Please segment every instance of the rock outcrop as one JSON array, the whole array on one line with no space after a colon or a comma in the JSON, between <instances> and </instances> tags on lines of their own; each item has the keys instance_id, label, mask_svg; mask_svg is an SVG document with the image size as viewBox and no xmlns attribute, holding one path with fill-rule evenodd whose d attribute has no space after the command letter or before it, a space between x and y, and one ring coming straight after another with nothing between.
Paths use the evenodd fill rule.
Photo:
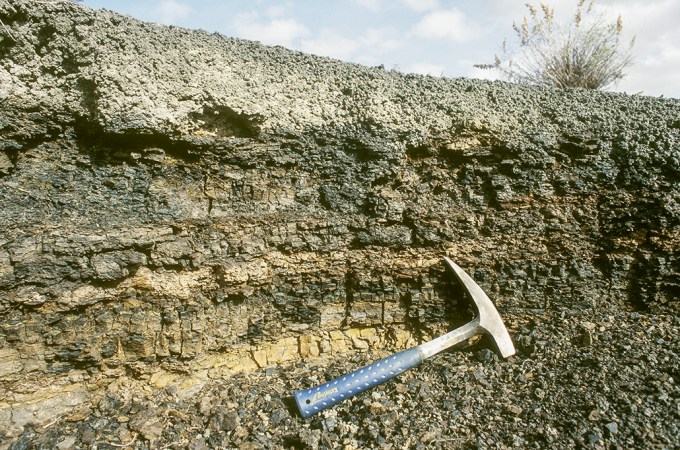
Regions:
<instances>
[{"instance_id":1,"label":"rock outcrop","mask_svg":"<svg viewBox=\"0 0 680 450\"><path fill-rule=\"evenodd\" d=\"M0 421L12 439L29 423L46 423L87 406L121 376L157 388L177 385L187 398L213 381L237 372L292 367L304 359L317 366L360 352L404 348L467 320L469 313L460 291L446 272L440 256L447 254L472 275L496 303L515 334L532 314L563 317L564 313L625 318L631 313L663 318L676 331L680 284L680 103L676 100L577 90L556 90L475 80L423 77L355 65L207 33L144 23L106 11L93 11L72 2L0 1L0 286ZM668 371L677 381L677 360Z\"/></svg>"}]
</instances>

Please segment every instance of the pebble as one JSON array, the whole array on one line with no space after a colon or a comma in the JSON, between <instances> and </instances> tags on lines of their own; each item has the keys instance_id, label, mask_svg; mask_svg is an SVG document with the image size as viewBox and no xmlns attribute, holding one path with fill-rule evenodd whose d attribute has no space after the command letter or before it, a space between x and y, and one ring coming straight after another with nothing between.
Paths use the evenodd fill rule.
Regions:
<instances>
[{"instance_id":1,"label":"pebble","mask_svg":"<svg viewBox=\"0 0 680 450\"><path fill-rule=\"evenodd\" d=\"M82 432L80 439L82 443L88 445L94 443L94 442L96 438L95 432L93 431L91 427L87 426Z\"/></svg>"},{"instance_id":2,"label":"pebble","mask_svg":"<svg viewBox=\"0 0 680 450\"><path fill-rule=\"evenodd\" d=\"M57 448L61 450L65 450L73 448L77 441L77 437L75 436L66 436L63 440L56 445Z\"/></svg>"},{"instance_id":3,"label":"pebble","mask_svg":"<svg viewBox=\"0 0 680 450\"><path fill-rule=\"evenodd\" d=\"M207 446L204 438L202 437L196 437L190 447L191 450L208 450L209 447Z\"/></svg>"},{"instance_id":4,"label":"pebble","mask_svg":"<svg viewBox=\"0 0 680 450\"><path fill-rule=\"evenodd\" d=\"M302 428L299 432L299 438L303 445L310 449L314 450L319 448L319 444L321 437L321 430L313 430Z\"/></svg>"},{"instance_id":5,"label":"pebble","mask_svg":"<svg viewBox=\"0 0 680 450\"><path fill-rule=\"evenodd\" d=\"M588 420L595 422L600 421L601 417L601 413L597 410L595 409L590 412L588 416Z\"/></svg>"},{"instance_id":6,"label":"pebble","mask_svg":"<svg viewBox=\"0 0 680 450\"><path fill-rule=\"evenodd\" d=\"M240 424L240 417L236 411L229 411L225 412L219 411L216 416L217 418L217 429L221 429L227 431L232 431L236 429Z\"/></svg>"},{"instance_id":7,"label":"pebble","mask_svg":"<svg viewBox=\"0 0 680 450\"><path fill-rule=\"evenodd\" d=\"M611 434L609 435L614 435L618 433L619 431L617 423L614 422L610 422L605 425L606 430Z\"/></svg>"},{"instance_id":8,"label":"pebble","mask_svg":"<svg viewBox=\"0 0 680 450\"><path fill-rule=\"evenodd\" d=\"M373 402L372 404L371 402L370 408L369 408L372 415L381 415L386 413L387 412L387 408L382 404L377 402Z\"/></svg>"},{"instance_id":9,"label":"pebble","mask_svg":"<svg viewBox=\"0 0 680 450\"><path fill-rule=\"evenodd\" d=\"M599 442L602 438L602 436L598 433L592 433L588 434L588 442L592 444Z\"/></svg>"},{"instance_id":10,"label":"pebble","mask_svg":"<svg viewBox=\"0 0 680 450\"><path fill-rule=\"evenodd\" d=\"M166 388L166 392L171 396L175 396L176 395L178 391L178 387L175 385L171 385Z\"/></svg>"},{"instance_id":11,"label":"pebble","mask_svg":"<svg viewBox=\"0 0 680 450\"><path fill-rule=\"evenodd\" d=\"M512 405L508 407L508 411L514 415L518 416L522 414L523 410L521 407L513 405Z\"/></svg>"},{"instance_id":12,"label":"pebble","mask_svg":"<svg viewBox=\"0 0 680 450\"><path fill-rule=\"evenodd\" d=\"M289 415L287 411L283 409L278 409L274 411L271 414L269 419L272 424L273 425L277 425Z\"/></svg>"},{"instance_id":13,"label":"pebble","mask_svg":"<svg viewBox=\"0 0 680 450\"><path fill-rule=\"evenodd\" d=\"M324 427L325 430L330 431L334 431L336 427L337 421L336 419L331 417L331 418L326 419L323 421Z\"/></svg>"},{"instance_id":14,"label":"pebble","mask_svg":"<svg viewBox=\"0 0 680 450\"><path fill-rule=\"evenodd\" d=\"M478 361L487 364L497 359L497 357L495 353L489 349L485 348L481 350L476 352L475 355Z\"/></svg>"}]
</instances>

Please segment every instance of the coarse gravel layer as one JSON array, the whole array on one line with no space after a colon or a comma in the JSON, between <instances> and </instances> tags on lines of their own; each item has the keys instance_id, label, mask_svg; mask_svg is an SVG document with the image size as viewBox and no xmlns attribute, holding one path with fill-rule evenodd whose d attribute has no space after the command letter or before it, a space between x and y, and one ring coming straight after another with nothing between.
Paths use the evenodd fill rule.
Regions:
<instances>
[{"instance_id":1,"label":"coarse gravel layer","mask_svg":"<svg viewBox=\"0 0 680 450\"><path fill-rule=\"evenodd\" d=\"M680 389L676 381L679 370L677 338L680 322L675 315L618 314L564 311L556 316L542 312L505 315L516 331L517 355L505 361L480 345L441 354L393 380L306 420L300 419L291 397L292 391L332 378L370 362L368 355L362 354L324 364L299 364L234 376L212 383L188 398L182 398L174 385L162 390L152 390L137 380L122 378L110 385L99 401L70 418L64 418L45 427L27 427L9 448L87 448L110 449L122 446L134 448L492 448L676 448L680 437L678 401Z\"/></svg>"}]
</instances>

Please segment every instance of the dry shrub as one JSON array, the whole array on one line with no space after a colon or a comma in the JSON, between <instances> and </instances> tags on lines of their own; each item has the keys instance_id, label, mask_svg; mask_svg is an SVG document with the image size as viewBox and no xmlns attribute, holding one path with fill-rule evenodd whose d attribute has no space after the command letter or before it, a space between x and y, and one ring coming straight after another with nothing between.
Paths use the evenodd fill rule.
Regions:
<instances>
[{"instance_id":1,"label":"dry shrub","mask_svg":"<svg viewBox=\"0 0 680 450\"><path fill-rule=\"evenodd\" d=\"M520 24L513 22L513 28L516 42L511 45L504 41L501 56L496 55L494 64L479 64L474 67L499 70L506 79L514 82L562 87L579 87L591 89L603 89L612 85L624 77L624 71L632 62L633 39L624 50L620 49L622 26L621 15L615 22L611 22L602 14L593 11L594 1L579 0L576 10L570 22L566 25L555 22L555 8L540 2L538 8L528 3L526 5L529 11Z\"/></svg>"}]
</instances>

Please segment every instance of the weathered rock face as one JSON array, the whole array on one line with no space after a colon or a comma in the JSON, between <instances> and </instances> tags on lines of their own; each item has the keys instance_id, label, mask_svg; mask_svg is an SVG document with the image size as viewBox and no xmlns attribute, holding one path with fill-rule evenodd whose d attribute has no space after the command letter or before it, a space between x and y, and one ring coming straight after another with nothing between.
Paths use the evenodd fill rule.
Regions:
<instances>
[{"instance_id":1,"label":"weathered rock face","mask_svg":"<svg viewBox=\"0 0 680 450\"><path fill-rule=\"evenodd\" d=\"M358 66L206 33L146 24L105 11L93 11L68 2L32 2L21 0L0 7L0 200L0 393L0 421L16 427L50 417L49 404L78 405L110 378L125 374L163 387L188 370L199 382L231 371L288 365L305 358L336 358L358 350L403 348L467 320L464 300L445 272L440 256L448 254L478 281L508 318L510 328L531 311L677 312L680 289L680 105L679 101L583 91L561 91L471 80L422 77ZM35 392L45 392L42 411L18 407L36 403Z\"/></svg>"}]
</instances>

